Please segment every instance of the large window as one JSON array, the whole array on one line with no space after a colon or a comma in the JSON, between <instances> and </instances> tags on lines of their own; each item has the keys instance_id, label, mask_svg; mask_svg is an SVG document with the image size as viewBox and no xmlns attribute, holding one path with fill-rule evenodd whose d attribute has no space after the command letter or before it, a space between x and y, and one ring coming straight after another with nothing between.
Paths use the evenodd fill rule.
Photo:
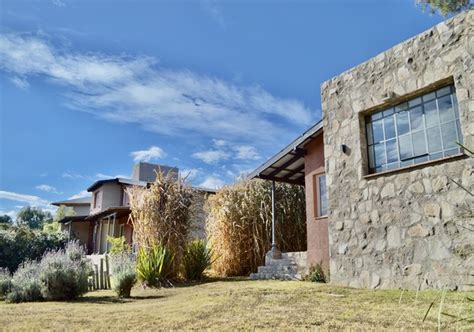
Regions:
<instances>
[{"instance_id":1,"label":"large window","mask_svg":"<svg viewBox=\"0 0 474 332\"><path fill-rule=\"evenodd\" d=\"M366 125L370 173L376 173L450 156L461 153L460 148L455 142L462 142L462 135L459 120L459 115L454 86L450 85L400 104L372 114L366 117Z\"/></svg>"}]
</instances>

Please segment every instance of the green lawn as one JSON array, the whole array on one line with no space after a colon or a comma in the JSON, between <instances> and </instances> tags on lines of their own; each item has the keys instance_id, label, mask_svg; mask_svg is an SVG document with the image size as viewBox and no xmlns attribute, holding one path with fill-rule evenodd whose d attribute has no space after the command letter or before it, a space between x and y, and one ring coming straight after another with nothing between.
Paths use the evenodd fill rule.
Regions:
<instances>
[{"instance_id":1,"label":"green lawn","mask_svg":"<svg viewBox=\"0 0 474 332\"><path fill-rule=\"evenodd\" d=\"M381 328L394 329L405 328L432 329L437 327L439 302L435 304L425 322L422 322L424 314L432 301L441 294L441 291L416 292L395 290L381 290L377 291L353 289L306 282L275 281L225 280L190 286L156 290L136 288L132 291L133 299L120 300L110 291L98 291L89 293L79 301L11 304L0 303L0 329L50 329L54 330L125 329L198 329L209 328L219 330L242 328L246 329L329 328ZM474 293L447 292L442 311L463 316L474 316L474 302L469 302L466 297L474 298ZM442 316L443 328L473 330L474 325L465 321L453 323L454 318Z\"/></svg>"}]
</instances>

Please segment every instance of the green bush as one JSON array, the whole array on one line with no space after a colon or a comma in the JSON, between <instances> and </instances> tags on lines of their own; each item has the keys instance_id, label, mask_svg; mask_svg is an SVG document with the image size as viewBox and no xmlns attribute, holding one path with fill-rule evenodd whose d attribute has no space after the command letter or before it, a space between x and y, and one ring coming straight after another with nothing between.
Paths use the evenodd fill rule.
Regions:
<instances>
[{"instance_id":1,"label":"green bush","mask_svg":"<svg viewBox=\"0 0 474 332\"><path fill-rule=\"evenodd\" d=\"M0 297L4 297L11 291L12 285L12 277L8 269L1 269L0 267Z\"/></svg>"},{"instance_id":2,"label":"green bush","mask_svg":"<svg viewBox=\"0 0 474 332\"><path fill-rule=\"evenodd\" d=\"M205 270L211 266L212 262L212 252L208 249L204 240L195 240L189 243L188 243L185 249L183 257L183 271L184 277L188 280L199 281L203 279L203 274Z\"/></svg>"},{"instance_id":3,"label":"green bush","mask_svg":"<svg viewBox=\"0 0 474 332\"><path fill-rule=\"evenodd\" d=\"M107 240L111 246L109 252L112 255L125 253L129 254L131 253L131 249L130 245L126 243L126 240L124 236L118 237L107 236Z\"/></svg>"},{"instance_id":4,"label":"green bush","mask_svg":"<svg viewBox=\"0 0 474 332\"><path fill-rule=\"evenodd\" d=\"M7 294L6 299L7 302L15 303L31 301L38 301L43 299L41 292L41 286L39 280L39 263L35 261L27 261L22 263L13 275L11 291Z\"/></svg>"},{"instance_id":5,"label":"green bush","mask_svg":"<svg viewBox=\"0 0 474 332\"><path fill-rule=\"evenodd\" d=\"M321 265L322 264L315 264L310 267L309 272L305 279L305 280L313 282L319 282L324 283L328 282L328 280L327 276L324 271L324 270Z\"/></svg>"},{"instance_id":6,"label":"green bush","mask_svg":"<svg viewBox=\"0 0 474 332\"><path fill-rule=\"evenodd\" d=\"M40 269L39 278L41 286L41 292L44 299L49 300L69 300L74 299L82 295L88 291L88 278L92 271L91 262L86 257L84 249L80 246L78 241L70 241L65 249L61 249L54 251L47 252L42 259L40 263Z\"/></svg>"},{"instance_id":7,"label":"green bush","mask_svg":"<svg viewBox=\"0 0 474 332\"><path fill-rule=\"evenodd\" d=\"M174 256L172 252L160 243L159 245L155 245L150 249L140 248L137 257L136 268L138 279L144 286L157 288L167 281L169 277L173 272L173 264Z\"/></svg>"},{"instance_id":8,"label":"green bush","mask_svg":"<svg viewBox=\"0 0 474 332\"><path fill-rule=\"evenodd\" d=\"M61 248L67 243L67 234L63 233L57 233L53 234L44 232L39 230L33 230L27 227L9 227L8 229L0 230L0 267L7 268L12 272L15 272L22 262L29 260L33 261L41 258L46 251Z\"/></svg>"},{"instance_id":9,"label":"green bush","mask_svg":"<svg viewBox=\"0 0 474 332\"><path fill-rule=\"evenodd\" d=\"M123 252L117 254L111 255L111 269L112 277L111 275L113 289L119 297L123 297L127 298L130 297L131 290L136 282L135 261L133 256L128 253Z\"/></svg>"}]
</instances>

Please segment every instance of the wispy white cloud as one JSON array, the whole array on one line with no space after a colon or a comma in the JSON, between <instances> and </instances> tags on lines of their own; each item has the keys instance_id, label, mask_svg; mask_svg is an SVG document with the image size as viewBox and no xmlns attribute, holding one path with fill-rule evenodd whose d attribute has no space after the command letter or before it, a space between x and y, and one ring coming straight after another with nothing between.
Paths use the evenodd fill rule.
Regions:
<instances>
[{"instance_id":1,"label":"wispy white cloud","mask_svg":"<svg viewBox=\"0 0 474 332\"><path fill-rule=\"evenodd\" d=\"M91 193L90 193L85 190L82 191L76 194L71 196L71 197L68 198L70 199L76 199L80 198L87 197L91 196Z\"/></svg>"},{"instance_id":2,"label":"wispy white cloud","mask_svg":"<svg viewBox=\"0 0 474 332\"><path fill-rule=\"evenodd\" d=\"M193 168L188 168L180 170L180 176L188 180L192 180L194 179L201 173L199 169Z\"/></svg>"},{"instance_id":3,"label":"wispy white cloud","mask_svg":"<svg viewBox=\"0 0 474 332\"><path fill-rule=\"evenodd\" d=\"M51 0L51 3L56 6L61 7L65 7L66 5L66 1L64 0Z\"/></svg>"},{"instance_id":4,"label":"wispy white cloud","mask_svg":"<svg viewBox=\"0 0 474 332\"><path fill-rule=\"evenodd\" d=\"M11 82L15 85L21 89L25 90L26 89L29 87L29 84L27 80L26 79L15 76L14 76L10 78Z\"/></svg>"},{"instance_id":5,"label":"wispy white cloud","mask_svg":"<svg viewBox=\"0 0 474 332\"><path fill-rule=\"evenodd\" d=\"M198 185L200 187L214 189L218 189L225 185L225 182L219 178L215 176L208 176L203 182Z\"/></svg>"},{"instance_id":6,"label":"wispy white cloud","mask_svg":"<svg viewBox=\"0 0 474 332\"><path fill-rule=\"evenodd\" d=\"M193 157L202 161L208 164L214 164L223 160L229 159L230 155L230 154L222 150L207 150L205 151L201 151L193 153L192 156Z\"/></svg>"},{"instance_id":7,"label":"wispy white cloud","mask_svg":"<svg viewBox=\"0 0 474 332\"><path fill-rule=\"evenodd\" d=\"M61 176L64 178L69 179L84 179L91 180L92 178L92 177L85 175L81 174L71 171L64 171Z\"/></svg>"},{"instance_id":8,"label":"wispy white cloud","mask_svg":"<svg viewBox=\"0 0 474 332\"><path fill-rule=\"evenodd\" d=\"M160 147L156 146L151 146L149 149L145 150L134 151L130 153L131 157L133 157L134 162L147 162L158 159L163 158L167 155L166 154Z\"/></svg>"},{"instance_id":9,"label":"wispy white cloud","mask_svg":"<svg viewBox=\"0 0 474 332\"><path fill-rule=\"evenodd\" d=\"M236 153L235 158L241 160L257 160L261 158L261 157L254 146L246 145L235 146L234 150Z\"/></svg>"},{"instance_id":10,"label":"wispy white cloud","mask_svg":"<svg viewBox=\"0 0 474 332\"><path fill-rule=\"evenodd\" d=\"M131 176L121 174L113 175L106 174L102 173L96 173L95 176L96 179L101 180L105 179L122 178L128 178Z\"/></svg>"},{"instance_id":11,"label":"wispy white cloud","mask_svg":"<svg viewBox=\"0 0 474 332\"><path fill-rule=\"evenodd\" d=\"M42 191L55 194L62 194L62 192L60 192L53 186L45 184L42 184L35 187L35 188L41 191Z\"/></svg>"},{"instance_id":12,"label":"wispy white cloud","mask_svg":"<svg viewBox=\"0 0 474 332\"><path fill-rule=\"evenodd\" d=\"M32 206L36 206L40 207L44 206L48 206L49 202L37 196L25 194L21 194L13 192L5 191L0 191L0 199L4 199L14 201L26 203Z\"/></svg>"},{"instance_id":13,"label":"wispy white cloud","mask_svg":"<svg viewBox=\"0 0 474 332\"><path fill-rule=\"evenodd\" d=\"M236 85L217 78L198 74L187 70L170 70L157 66L157 59L141 56L120 56L95 53L77 53L54 45L43 37L21 34L1 34L0 39L0 69L26 82L31 77L42 77L53 83L63 87L67 98L67 105L71 108L90 112L106 120L128 123L137 123L147 130L175 137L196 134L202 137L226 137L227 140L243 144L255 141L272 146L277 141L285 141L292 136L291 129L298 131L313 122L314 114L298 100L275 97L258 85L246 86Z\"/></svg>"},{"instance_id":14,"label":"wispy white cloud","mask_svg":"<svg viewBox=\"0 0 474 332\"><path fill-rule=\"evenodd\" d=\"M0 210L0 216L8 215L9 216L14 220L16 218L17 212L16 210L10 210L8 211Z\"/></svg>"}]
</instances>

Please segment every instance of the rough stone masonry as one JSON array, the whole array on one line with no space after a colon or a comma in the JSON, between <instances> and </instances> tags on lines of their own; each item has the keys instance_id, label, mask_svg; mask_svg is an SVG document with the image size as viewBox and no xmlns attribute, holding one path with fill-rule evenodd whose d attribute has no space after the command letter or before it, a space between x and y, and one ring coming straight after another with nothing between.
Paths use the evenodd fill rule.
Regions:
<instances>
[{"instance_id":1,"label":"rough stone masonry","mask_svg":"<svg viewBox=\"0 0 474 332\"><path fill-rule=\"evenodd\" d=\"M413 289L435 288L466 289L474 282L474 240L473 197L453 183L450 178L473 190L474 178L474 159L462 156L383 174L369 175L364 116L372 112L404 101L411 96L430 91L442 84L452 82L455 87L465 145L474 149L474 80L473 65L474 43L474 10L469 10L410 39L322 84L321 88L324 130L324 145L329 203L330 276L333 283L360 287L382 288L405 287ZM344 153L340 147L344 144L349 148Z\"/></svg>"}]
</instances>

